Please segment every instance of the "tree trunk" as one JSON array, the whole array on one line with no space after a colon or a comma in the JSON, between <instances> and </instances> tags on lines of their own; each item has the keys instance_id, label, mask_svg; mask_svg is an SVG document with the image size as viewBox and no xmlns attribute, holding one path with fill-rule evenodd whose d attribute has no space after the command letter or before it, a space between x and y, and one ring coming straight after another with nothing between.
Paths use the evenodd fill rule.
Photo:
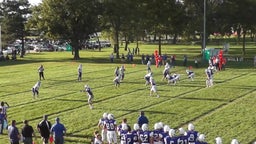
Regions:
<instances>
[{"instance_id":1,"label":"tree trunk","mask_svg":"<svg viewBox=\"0 0 256 144\"><path fill-rule=\"evenodd\" d=\"M177 43L177 36L178 36L175 32L172 43L175 44Z\"/></svg>"},{"instance_id":2,"label":"tree trunk","mask_svg":"<svg viewBox=\"0 0 256 144\"><path fill-rule=\"evenodd\" d=\"M115 41L116 41L114 45L114 49L116 50L114 50L116 53L116 58L119 58L119 30L116 29L115 32Z\"/></svg>"},{"instance_id":3,"label":"tree trunk","mask_svg":"<svg viewBox=\"0 0 256 144\"><path fill-rule=\"evenodd\" d=\"M97 35L97 31L96 34L97 40L99 44L99 51L101 51L101 45L98 34Z\"/></svg>"},{"instance_id":4,"label":"tree trunk","mask_svg":"<svg viewBox=\"0 0 256 144\"><path fill-rule=\"evenodd\" d=\"M160 56L161 54L161 35L159 35L158 43L159 45L159 51L158 52Z\"/></svg>"},{"instance_id":5,"label":"tree trunk","mask_svg":"<svg viewBox=\"0 0 256 144\"><path fill-rule=\"evenodd\" d=\"M71 43L72 49L73 52L74 50L74 60L76 60L80 59L79 52L79 41L76 39L72 39Z\"/></svg>"},{"instance_id":6,"label":"tree trunk","mask_svg":"<svg viewBox=\"0 0 256 144\"><path fill-rule=\"evenodd\" d=\"M125 46L124 50L127 51L128 45L127 35L126 37L125 35Z\"/></svg>"},{"instance_id":7,"label":"tree trunk","mask_svg":"<svg viewBox=\"0 0 256 144\"><path fill-rule=\"evenodd\" d=\"M244 57L246 53L245 50L245 44L246 38L245 40L246 36L246 30L244 30L243 35L243 43L242 54Z\"/></svg>"},{"instance_id":8,"label":"tree trunk","mask_svg":"<svg viewBox=\"0 0 256 144\"><path fill-rule=\"evenodd\" d=\"M22 46L21 51L20 54L21 52L20 57L23 58L25 53L24 44L24 32L22 32L22 39L21 37L22 41Z\"/></svg>"}]
</instances>

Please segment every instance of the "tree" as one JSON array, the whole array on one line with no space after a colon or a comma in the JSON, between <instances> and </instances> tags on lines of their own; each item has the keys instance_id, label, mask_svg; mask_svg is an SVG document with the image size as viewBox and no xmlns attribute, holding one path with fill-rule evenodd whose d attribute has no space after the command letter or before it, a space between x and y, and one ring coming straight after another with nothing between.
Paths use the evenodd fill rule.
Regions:
<instances>
[{"instance_id":1,"label":"tree","mask_svg":"<svg viewBox=\"0 0 256 144\"><path fill-rule=\"evenodd\" d=\"M16 39L20 39L22 42L22 46L21 53L20 57L23 57L25 53L24 46L24 38L26 33L25 28L25 24L27 20L27 15L31 13L30 8L29 10L30 5L28 1L28 0L11 1L8 0L1 3L1 19L2 33L2 38L5 46L6 45L7 45L14 42Z\"/></svg>"},{"instance_id":2,"label":"tree","mask_svg":"<svg viewBox=\"0 0 256 144\"><path fill-rule=\"evenodd\" d=\"M69 41L71 45L74 52L74 59L76 60L80 58L79 54L79 50L81 47L83 41L89 39L89 35L93 34L97 28L98 14L98 1L88 0L74 0L70 1L64 0L44 0L40 6L39 10L41 10L41 14L37 18L39 23L41 23L39 26L44 30L49 37L54 38L61 38Z\"/></svg>"}]
</instances>

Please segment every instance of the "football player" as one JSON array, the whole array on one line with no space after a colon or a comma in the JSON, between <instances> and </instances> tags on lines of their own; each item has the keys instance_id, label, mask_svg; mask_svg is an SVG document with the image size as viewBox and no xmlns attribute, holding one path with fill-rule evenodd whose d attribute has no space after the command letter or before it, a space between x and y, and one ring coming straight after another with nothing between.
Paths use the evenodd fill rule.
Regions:
<instances>
[{"instance_id":1,"label":"football player","mask_svg":"<svg viewBox=\"0 0 256 144\"><path fill-rule=\"evenodd\" d=\"M118 87L120 86L120 75L119 75L115 77L113 81L115 86Z\"/></svg>"},{"instance_id":2,"label":"football player","mask_svg":"<svg viewBox=\"0 0 256 144\"><path fill-rule=\"evenodd\" d=\"M165 144L177 144L177 138L175 136L175 130L174 129L170 129L169 132L169 136L167 136L164 140Z\"/></svg>"},{"instance_id":3,"label":"football player","mask_svg":"<svg viewBox=\"0 0 256 144\"><path fill-rule=\"evenodd\" d=\"M33 94L33 98L36 98L34 97L39 95L39 89L41 85L41 81L39 81L31 88L33 89L31 89Z\"/></svg>"},{"instance_id":4,"label":"football player","mask_svg":"<svg viewBox=\"0 0 256 144\"><path fill-rule=\"evenodd\" d=\"M153 132L153 136L154 144L163 144L163 132L161 128L161 124L159 123L155 123Z\"/></svg>"},{"instance_id":5,"label":"football player","mask_svg":"<svg viewBox=\"0 0 256 144\"><path fill-rule=\"evenodd\" d=\"M195 73L191 70L186 70L187 75L190 80L191 78L191 81L195 81L194 80Z\"/></svg>"},{"instance_id":6,"label":"football player","mask_svg":"<svg viewBox=\"0 0 256 144\"><path fill-rule=\"evenodd\" d=\"M178 143L181 144L188 144L188 138L186 133L184 129L183 128L179 128L179 136L177 138Z\"/></svg>"},{"instance_id":7,"label":"football player","mask_svg":"<svg viewBox=\"0 0 256 144\"><path fill-rule=\"evenodd\" d=\"M121 77L120 75L122 81L123 80L124 80L125 73L123 72L125 72L125 68L123 64L120 68L120 73Z\"/></svg>"},{"instance_id":8,"label":"football player","mask_svg":"<svg viewBox=\"0 0 256 144\"><path fill-rule=\"evenodd\" d=\"M213 86L213 73L210 67L209 66L206 70L205 68L206 80L206 87L210 87Z\"/></svg>"},{"instance_id":9,"label":"football player","mask_svg":"<svg viewBox=\"0 0 256 144\"><path fill-rule=\"evenodd\" d=\"M150 78L152 75L152 73L150 72L144 76L144 78L146 82L145 81L145 86L149 85L150 83Z\"/></svg>"},{"instance_id":10,"label":"football player","mask_svg":"<svg viewBox=\"0 0 256 144\"><path fill-rule=\"evenodd\" d=\"M152 133L149 129L148 131L148 124L143 124L141 128L143 130L139 132L139 142L142 144L152 144L153 142L153 131Z\"/></svg>"},{"instance_id":11,"label":"football player","mask_svg":"<svg viewBox=\"0 0 256 144\"><path fill-rule=\"evenodd\" d=\"M195 128L193 124L191 123L188 124L188 129L187 133L188 141L189 144L195 144L195 142L196 142L199 135L199 134L196 130L195 132Z\"/></svg>"},{"instance_id":12,"label":"football player","mask_svg":"<svg viewBox=\"0 0 256 144\"><path fill-rule=\"evenodd\" d=\"M108 114L108 118L105 122L104 120L104 127L107 131L107 139L109 144L113 143L116 144L117 144L117 140L116 129L117 125L116 127L116 120L114 118L113 114Z\"/></svg>"},{"instance_id":13,"label":"football player","mask_svg":"<svg viewBox=\"0 0 256 144\"><path fill-rule=\"evenodd\" d=\"M158 99L159 97L159 93L158 95L156 84L152 76L150 78L151 89L150 90L150 96L152 96L152 93L156 93Z\"/></svg>"},{"instance_id":14,"label":"football player","mask_svg":"<svg viewBox=\"0 0 256 144\"><path fill-rule=\"evenodd\" d=\"M102 142L106 142L107 140L107 131L104 127L104 123L107 119L108 114L106 113L104 113L102 117L99 121L98 124L98 128L101 129Z\"/></svg>"},{"instance_id":15,"label":"football player","mask_svg":"<svg viewBox=\"0 0 256 144\"><path fill-rule=\"evenodd\" d=\"M84 88L85 89L80 92L86 92L88 97L88 102L90 109L93 109L92 101L94 97L94 96L90 87L88 86L90 85L85 85Z\"/></svg>"}]
</instances>

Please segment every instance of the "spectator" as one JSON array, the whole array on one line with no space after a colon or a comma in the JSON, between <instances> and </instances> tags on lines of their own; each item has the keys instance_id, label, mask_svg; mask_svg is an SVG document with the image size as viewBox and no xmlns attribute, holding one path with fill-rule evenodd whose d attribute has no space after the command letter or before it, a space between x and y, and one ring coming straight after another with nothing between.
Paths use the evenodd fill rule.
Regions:
<instances>
[{"instance_id":1,"label":"spectator","mask_svg":"<svg viewBox=\"0 0 256 144\"><path fill-rule=\"evenodd\" d=\"M14 120L12 120L12 124L8 127L8 134L10 141L11 144L19 144L20 136L20 134L17 127L16 126L16 121Z\"/></svg>"},{"instance_id":2,"label":"spectator","mask_svg":"<svg viewBox=\"0 0 256 144\"><path fill-rule=\"evenodd\" d=\"M113 53L111 53L110 58L110 62L113 63L114 61L114 57Z\"/></svg>"},{"instance_id":3,"label":"spectator","mask_svg":"<svg viewBox=\"0 0 256 144\"><path fill-rule=\"evenodd\" d=\"M146 55L142 54L141 59L141 63L144 64L145 60L145 56Z\"/></svg>"},{"instance_id":4,"label":"spectator","mask_svg":"<svg viewBox=\"0 0 256 144\"><path fill-rule=\"evenodd\" d=\"M7 124L7 109L9 108L9 104L6 102L2 101L0 106L0 110L1 108L2 110L0 113L0 115L1 113L3 117L2 121L3 120L2 122L0 134L4 133L3 132L3 129L5 129L4 124L5 121Z\"/></svg>"},{"instance_id":5,"label":"spectator","mask_svg":"<svg viewBox=\"0 0 256 144\"><path fill-rule=\"evenodd\" d=\"M195 58L194 63L195 63L195 67L198 68L199 67L197 58Z\"/></svg>"},{"instance_id":6,"label":"spectator","mask_svg":"<svg viewBox=\"0 0 256 144\"><path fill-rule=\"evenodd\" d=\"M184 55L183 60L183 66L187 66L187 55Z\"/></svg>"},{"instance_id":7,"label":"spectator","mask_svg":"<svg viewBox=\"0 0 256 144\"><path fill-rule=\"evenodd\" d=\"M125 61L125 57L123 53L122 52L121 59L123 63Z\"/></svg>"},{"instance_id":8,"label":"spectator","mask_svg":"<svg viewBox=\"0 0 256 144\"><path fill-rule=\"evenodd\" d=\"M174 67L175 67L176 56L174 55L172 56L171 57L171 66Z\"/></svg>"},{"instance_id":9,"label":"spectator","mask_svg":"<svg viewBox=\"0 0 256 144\"><path fill-rule=\"evenodd\" d=\"M41 66L38 68L39 76L40 81L41 79L42 77L45 81L44 74L44 69L43 65L39 65Z\"/></svg>"},{"instance_id":10,"label":"spectator","mask_svg":"<svg viewBox=\"0 0 256 144\"><path fill-rule=\"evenodd\" d=\"M2 108L0 108L0 134L3 134L4 125L3 127L4 123L4 114L2 112Z\"/></svg>"},{"instance_id":11,"label":"spectator","mask_svg":"<svg viewBox=\"0 0 256 144\"><path fill-rule=\"evenodd\" d=\"M60 123L60 119L58 117L55 119L56 123L51 127L51 132L53 136L54 140L54 143L57 144L63 144L64 142L64 136L66 132L66 129L64 125Z\"/></svg>"},{"instance_id":12,"label":"spectator","mask_svg":"<svg viewBox=\"0 0 256 144\"><path fill-rule=\"evenodd\" d=\"M141 110L140 115L138 119L138 123L137 121L138 125L139 123L140 129L143 124L148 124L148 122L149 122L147 118L144 114L144 111L142 111Z\"/></svg>"},{"instance_id":13,"label":"spectator","mask_svg":"<svg viewBox=\"0 0 256 144\"><path fill-rule=\"evenodd\" d=\"M32 136L33 138L33 136L36 137L34 131L33 127L29 125L27 120L24 120L23 123L24 123L24 127L22 129L22 133L21 131L22 135L24 144L32 144L33 142Z\"/></svg>"},{"instance_id":14,"label":"spectator","mask_svg":"<svg viewBox=\"0 0 256 144\"><path fill-rule=\"evenodd\" d=\"M43 119L37 126L37 128L42 138L43 142L43 144L48 144L49 139L50 135L51 124L48 120L47 121L48 117L49 116L45 115L44 114Z\"/></svg>"}]
</instances>

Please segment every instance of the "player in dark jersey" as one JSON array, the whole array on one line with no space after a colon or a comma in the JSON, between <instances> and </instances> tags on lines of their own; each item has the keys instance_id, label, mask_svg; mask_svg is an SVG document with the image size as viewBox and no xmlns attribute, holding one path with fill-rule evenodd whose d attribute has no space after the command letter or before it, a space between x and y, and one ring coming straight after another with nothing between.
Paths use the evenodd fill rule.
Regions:
<instances>
[{"instance_id":1,"label":"player in dark jersey","mask_svg":"<svg viewBox=\"0 0 256 144\"><path fill-rule=\"evenodd\" d=\"M155 123L153 132L153 136L154 144L162 144L163 142L163 132L161 128L161 124L159 123Z\"/></svg>"},{"instance_id":2,"label":"player in dark jersey","mask_svg":"<svg viewBox=\"0 0 256 144\"><path fill-rule=\"evenodd\" d=\"M191 122L189 125L188 123L188 129L187 133L188 141L189 144L195 144L195 142L196 142L199 135L200 134L196 131L195 130L194 126Z\"/></svg>"},{"instance_id":3,"label":"player in dark jersey","mask_svg":"<svg viewBox=\"0 0 256 144\"><path fill-rule=\"evenodd\" d=\"M117 125L116 124L116 120L114 118L113 114L108 114L108 118L105 122L104 120L104 127L107 131L107 139L109 144L113 143L117 144L117 140L116 129Z\"/></svg>"},{"instance_id":4,"label":"player in dark jersey","mask_svg":"<svg viewBox=\"0 0 256 144\"><path fill-rule=\"evenodd\" d=\"M178 144L188 144L188 138L184 129L183 128L179 128L179 137L178 135L177 140Z\"/></svg>"},{"instance_id":5,"label":"player in dark jersey","mask_svg":"<svg viewBox=\"0 0 256 144\"><path fill-rule=\"evenodd\" d=\"M106 142L107 140L107 131L104 127L104 123L107 119L108 114L106 113L104 113L102 117L99 121L98 124L98 128L102 130L101 131L102 142Z\"/></svg>"},{"instance_id":6,"label":"player in dark jersey","mask_svg":"<svg viewBox=\"0 0 256 144\"><path fill-rule=\"evenodd\" d=\"M169 133L169 137L168 135L164 140L164 143L167 144L179 144L177 142L177 138L175 136L175 130L174 129L170 129Z\"/></svg>"},{"instance_id":7,"label":"player in dark jersey","mask_svg":"<svg viewBox=\"0 0 256 144\"><path fill-rule=\"evenodd\" d=\"M139 142L142 144L152 144L153 142L153 132L149 131L148 128L148 124L143 124L142 126L142 130L143 131L139 132Z\"/></svg>"},{"instance_id":8,"label":"player in dark jersey","mask_svg":"<svg viewBox=\"0 0 256 144\"><path fill-rule=\"evenodd\" d=\"M187 75L190 80L191 78L191 81L195 81L194 80L195 73L191 70L186 70Z\"/></svg>"}]
</instances>

